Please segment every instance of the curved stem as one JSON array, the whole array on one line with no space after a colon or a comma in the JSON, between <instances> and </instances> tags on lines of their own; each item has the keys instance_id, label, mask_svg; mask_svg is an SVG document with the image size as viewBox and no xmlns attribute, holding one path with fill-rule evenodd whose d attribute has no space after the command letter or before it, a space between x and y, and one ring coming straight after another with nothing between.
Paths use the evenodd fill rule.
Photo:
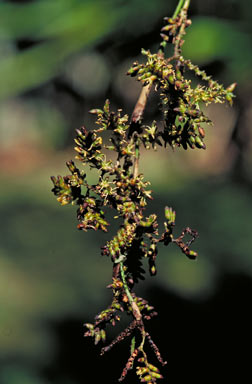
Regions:
<instances>
[{"instance_id":1,"label":"curved stem","mask_svg":"<svg viewBox=\"0 0 252 384\"><path fill-rule=\"evenodd\" d=\"M139 124L142 118L146 105L152 86L152 82L151 82L147 85L142 87L141 93L140 94L133 111L131 118L131 123L135 124L135 125ZM135 147L135 156L133 173L133 177L136 178L139 172L139 160L140 154L139 150L139 146L136 142Z\"/></svg>"},{"instance_id":2,"label":"curved stem","mask_svg":"<svg viewBox=\"0 0 252 384\"><path fill-rule=\"evenodd\" d=\"M181 47L184 41L182 39L185 34L186 23L187 19L187 12L190 4L190 0L184 0L183 6L181 8L179 12L180 12L180 26L178 34L175 39L174 48L174 57L178 57L177 58L181 55Z\"/></svg>"},{"instance_id":3,"label":"curved stem","mask_svg":"<svg viewBox=\"0 0 252 384\"><path fill-rule=\"evenodd\" d=\"M126 280L124 268L123 261L121 261L120 264L120 271L123 284L125 292L128 298L130 304L132 308L132 312L134 316L137 321L141 321L142 320L142 316L140 311L129 290Z\"/></svg>"},{"instance_id":4,"label":"curved stem","mask_svg":"<svg viewBox=\"0 0 252 384\"><path fill-rule=\"evenodd\" d=\"M121 260L120 265L120 271L121 275L124 288L126 294L129 300L129 301L131 305L134 300L129 290L126 280L124 268L123 262Z\"/></svg>"},{"instance_id":5,"label":"curved stem","mask_svg":"<svg viewBox=\"0 0 252 384\"><path fill-rule=\"evenodd\" d=\"M188 10L190 4L190 0L185 0L185 2L183 8L187 10Z\"/></svg>"},{"instance_id":6,"label":"curved stem","mask_svg":"<svg viewBox=\"0 0 252 384\"><path fill-rule=\"evenodd\" d=\"M131 118L131 122L136 124L137 123L141 120L143 114L147 101L149 95L151 90L152 85L151 81L148 85L144 86L143 87L140 94L134 109Z\"/></svg>"},{"instance_id":7,"label":"curved stem","mask_svg":"<svg viewBox=\"0 0 252 384\"><path fill-rule=\"evenodd\" d=\"M135 147L135 157L134 161L133 176L134 180L138 175L139 171L139 161L140 155L139 146L136 142Z\"/></svg>"},{"instance_id":8,"label":"curved stem","mask_svg":"<svg viewBox=\"0 0 252 384\"><path fill-rule=\"evenodd\" d=\"M148 98L152 88L152 82L151 82L147 85L142 87L142 89L131 116L131 123L135 124L139 124L142 118L146 105ZM176 8L172 17L172 19L176 18L182 9L187 10L189 6L190 2L190 0L179 0L179 2ZM139 146L135 144L135 157L133 173L133 178L137 177L139 169L139 159L140 155L139 150ZM163 56L163 52L161 50L158 55Z\"/></svg>"}]
</instances>

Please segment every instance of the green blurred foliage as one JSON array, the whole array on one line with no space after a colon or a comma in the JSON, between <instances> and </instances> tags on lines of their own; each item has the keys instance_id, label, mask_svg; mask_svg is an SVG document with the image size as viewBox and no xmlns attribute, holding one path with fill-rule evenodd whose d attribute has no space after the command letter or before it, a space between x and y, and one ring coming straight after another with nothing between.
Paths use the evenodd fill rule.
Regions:
<instances>
[{"instance_id":1,"label":"green blurred foliage","mask_svg":"<svg viewBox=\"0 0 252 384\"><path fill-rule=\"evenodd\" d=\"M38 0L27 4L16 4L0 3L0 47L4 45L5 53L8 49L8 54L0 59L0 77L1 81L0 100L20 93L48 81L60 73L62 64L74 54L81 50L89 48L113 32L137 36L149 31L161 16L167 12L167 5L161 0L147 2L138 0L125 1L121 0L92 1L66 0L59 1ZM225 59L237 74L244 78L244 70L248 71L251 66L252 57L250 48L251 31L247 31L242 24L235 21L200 16L194 22L194 28L190 30L185 49L193 60L204 63L217 58ZM12 45L16 39L31 38L38 44L23 52L16 52ZM248 4L244 1L240 6L242 12L247 10ZM172 9L171 4L168 9Z\"/></svg>"},{"instance_id":2,"label":"green blurred foliage","mask_svg":"<svg viewBox=\"0 0 252 384\"><path fill-rule=\"evenodd\" d=\"M159 0L154 3L149 2L148 6L142 1L133 1L127 2L118 0L94 1L63 0L59 2L55 1L40 0L26 5L0 4L0 42L12 44L13 40L32 36L39 44L24 52L10 54L0 61L0 76L1 80L0 99L15 95L49 80L59 72L61 64L72 55L77 52L93 45L117 28L126 29L128 33L134 31L139 35L148 26L148 22L154 23L156 19L165 8L163 0ZM145 11L139 22L139 14L144 7ZM131 18L130 29L127 21Z\"/></svg>"},{"instance_id":3,"label":"green blurred foliage","mask_svg":"<svg viewBox=\"0 0 252 384\"><path fill-rule=\"evenodd\" d=\"M40 44L24 52L11 55L0 62L0 77L3 81L0 93L0 98L11 96L38 85L56 75L63 60L67 59L71 55L85 46L89 46L102 36L111 31L115 26L115 20L116 13L112 7L108 13L109 3L107 6L100 2L95 4L88 2L81 3L74 1L51 2L45 1L41 1L26 5L18 6L16 5L0 7L2 30L2 39L8 39L19 38L29 36L42 41ZM92 28L95 19L96 28ZM8 21L7 26L3 21Z\"/></svg>"},{"instance_id":4,"label":"green blurred foliage","mask_svg":"<svg viewBox=\"0 0 252 384\"><path fill-rule=\"evenodd\" d=\"M184 45L184 54L192 60L202 65L204 65L215 60L223 60L227 68L225 73L226 81L234 77L239 84L245 81L251 73L252 53L250 48L251 44L251 34L243 30L242 25L237 23L212 17L213 18L203 17L198 17L193 19L193 28L189 29L185 44Z\"/></svg>"}]
</instances>

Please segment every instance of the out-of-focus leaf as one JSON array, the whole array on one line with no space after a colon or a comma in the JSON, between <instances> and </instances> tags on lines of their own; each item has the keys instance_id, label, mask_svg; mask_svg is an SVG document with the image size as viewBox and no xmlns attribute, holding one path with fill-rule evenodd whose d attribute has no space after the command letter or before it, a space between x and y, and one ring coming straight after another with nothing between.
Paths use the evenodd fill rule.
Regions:
<instances>
[{"instance_id":1,"label":"out-of-focus leaf","mask_svg":"<svg viewBox=\"0 0 252 384\"><path fill-rule=\"evenodd\" d=\"M183 49L184 54L192 60L202 65L215 60L224 60L228 69L234 72L235 77L238 81L250 71L251 71L252 58L251 43L251 36L242 31L239 24L224 20L213 18L203 17L193 18L193 23L191 28L189 28Z\"/></svg>"},{"instance_id":2,"label":"out-of-focus leaf","mask_svg":"<svg viewBox=\"0 0 252 384\"><path fill-rule=\"evenodd\" d=\"M17 55L10 56L0 62L0 77L1 81L0 94L0 99L11 96L47 81L60 70L60 64L72 54L77 51L92 44L98 39L111 30L115 24L116 18L113 12L105 15L105 8L100 7L90 20L83 24L83 30L73 31L54 40L50 40L21 53ZM97 24L95 28L92 27L94 20L94 16Z\"/></svg>"},{"instance_id":3,"label":"out-of-focus leaf","mask_svg":"<svg viewBox=\"0 0 252 384\"><path fill-rule=\"evenodd\" d=\"M0 39L19 38L30 36L35 37L45 31L47 25L52 24L64 15L71 11L76 3L76 0L65 0L57 1L43 0L25 4L16 4L0 3Z\"/></svg>"},{"instance_id":4,"label":"out-of-focus leaf","mask_svg":"<svg viewBox=\"0 0 252 384\"><path fill-rule=\"evenodd\" d=\"M40 44L20 53L9 55L0 61L0 99L13 96L44 83L60 72L60 67L65 60L75 53L93 45L100 39L117 28L117 30L127 34L139 34L149 31L155 23L167 9L167 3L163 0L157 0L155 4L141 0L124 1L120 0L88 0L84 1L74 0L63 0L59 2L54 2L46 0L39 0L33 3L23 4L16 4L0 3L0 40L5 41L10 41L14 39L29 38L40 41ZM150 46L146 41L146 47ZM130 16L131 23L128 22Z\"/></svg>"},{"instance_id":5,"label":"out-of-focus leaf","mask_svg":"<svg viewBox=\"0 0 252 384\"><path fill-rule=\"evenodd\" d=\"M0 375L1 383L4 384L45 384L48 383L38 377L38 374L34 371L25 368L20 365L11 364L7 366L1 371Z\"/></svg>"},{"instance_id":6,"label":"out-of-focus leaf","mask_svg":"<svg viewBox=\"0 0 252 384\"><path fill-rule=\"evenodd\" d=\"M87 22L91 22L92 26L97 26L99 21L99 14L101 10L104 18L108 18L109 14L115 12L124 17L125 24L125 28L132 32L135 28L137 33L143 29L147 29L151 26L146 22L149 18L152 25L156 17L167 12L167 4L165 0L157 0L154 2L147 2L144 0L130 0L126 1L120 0L85 0L81 1L77 0L63 0L59 1L41 0L34 1L36 2L25 4L16 4L0 3L0 39L20 38L30 36L37 38L55 37L79 29L83 29L83 25ZM131 22L128 22L129 15ZM97 12L98 18L95 17Z\"/></svg>"}]
</instances>

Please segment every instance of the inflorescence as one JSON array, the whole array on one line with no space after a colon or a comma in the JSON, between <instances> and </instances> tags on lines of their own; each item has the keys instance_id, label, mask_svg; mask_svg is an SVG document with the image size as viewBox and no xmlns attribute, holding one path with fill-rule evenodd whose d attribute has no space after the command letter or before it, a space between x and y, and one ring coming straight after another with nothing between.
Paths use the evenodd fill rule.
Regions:
<instances>
[{"instance_id":1,"label":"inflorescence","mask_svg":"<svg viewBox=\"0 0 252 384\"><path fill-rule=\"evenodd\" d=\"M102 348L101 355L126 338L131 338L131 350L129 359L119 380L123 380L135 363L136 372L141 382L154 383L163 377L158 368L149 362L145 349L146 341L150 345L161 365L166 365L156 345L147 331L145 323L157 314L154 308L144 299L136 295L133 290L136 283L144 277L143 259L147 259L150 275L156 275L156 259L160 242L166 246L172 243L177 245L188 258L193 259L197 258L197 253L190 248L198 233L187 226L177 238L173 235L175 223L175 211L170 207L165 207L165 217L164 228L161 234L159 232L156 213L145 217L145 209L152 193L149 187L149 182L144 180L144 176L138 172L139 151L142 144L147 149L169 144L173 149L177 147L205 149L203 124L211 122L202 109L202 104L232 102L235 84L225 88L188 60L183 58L181 49L186 28L192 23L187 17L188 0L184 4L178 15L172 18L165 18L165 24L161 32L162 41L158 53L153 55L149 50L141 50L147 61L143 64L135 62L129 70L127 75L134 76L143 84L143 90L139 100L146 100L152 86L159 93L163 122L153 121L150 126L143 124L143 114L146 103L137 103L131 118L122 114L122 110L111 112L109 100L105 102L103 109L94 109L89 112L96 117L96 129L88 130L84 127L77 130L76 145L77 159L86 167L95 168L99 175L97 184L89 184L85 172L77 167L73 161L66 162L71 175L52 177L54 186L53 191L61 205L73 204L77 206L78 229L85 231L91 229L107 232L109 224L105 214L105 208L112 208L115 212L115 219L121 218L122 223L115 236L102 247L101 254L111 258L113 265L112 282L108 286L113 296L110 306L97 315L93 324L85 324L87 330L84 335L93 337L95 345L106 340L106 326L110 324L115 326L124 311L132 317L130 325L108 345ZM200 83L194 87L186 77L188 72L192 72L200 79ZM166 58L164 53L168 43L174 47L173 56ZM109 145L104 144L104 131L111 133ZM115 160L108 159L107 151L116 152ZM190 235L190 240L185 242L185 235Z\"/></svg>"}]
</instances>

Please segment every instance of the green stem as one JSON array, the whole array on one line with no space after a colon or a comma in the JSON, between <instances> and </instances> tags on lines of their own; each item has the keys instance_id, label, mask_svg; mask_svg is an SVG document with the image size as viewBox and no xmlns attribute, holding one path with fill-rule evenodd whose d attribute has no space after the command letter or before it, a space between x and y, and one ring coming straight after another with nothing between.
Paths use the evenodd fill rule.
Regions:
<instances>
[{"instance_id":1,"label":"green stem","mask_svg":"<svg viewBox=\"0 0 252 384\"><path fill-rule=\"evenodd\" d=\"M183 6L183 8L187 11L189 7L190 3L190 0L185 0L185 2Z\"/></svg>"},{"instance_id":2,"label":"green stem","mask_svg":"<svg viewBox=\"0 0 252 384\"><path fill-rule=\"evenodd\" d=\"M133 178L136 178L138 176L139 170L139 161L140 155L139 146L137 142L135 145L135 155L133 171Z\"/></svg>"},{"instance_id":3,"label":"green stem","mask_svg":"<svg viewBox=\"0 0 252 384\"><path fill-rule=\"evenodd\" d=\"M121 275L124 288L126 294L128 298L131 305L134 301L134 300L130 292L127 284L125 275L123 262L121 260L120 265L120 271Z\"/></svg>"},{"instance_id":4,"label":"green stem","mask_svg":"<svg viewBox=\"0 0 252 384\"><path fill-rule=\"evenodd\" d=\"M178 15L185 2L185 0L180 0L176 8L172 17L172 19L175 19Z\"/></svg>"},{"instance_id":5,"label":"green stem","mask_svg":"<svg viewBox=\"0 0 252 384\"><path fill-rule=\"evenodd\" d=\"M134 300L129 290L126 280L124 268L123 261L120 261L120 271L123 284L125 292L128 298L130 304L132 308L132 312L136 320L140 322L142 321L142 316L137 304Z\"/></svg>"},{"instance_id":6,"label":"green stem","mask_svg":"<svg viewBox=\"0 0 252 384\"><path fill-rule=\"evenodd\" d=\"M180 0L176 8L172 17L172 19L175 19L177 17L183 7L186 11L188 9L190 4L190 0Z\"/></svg>"}]
</instances>

